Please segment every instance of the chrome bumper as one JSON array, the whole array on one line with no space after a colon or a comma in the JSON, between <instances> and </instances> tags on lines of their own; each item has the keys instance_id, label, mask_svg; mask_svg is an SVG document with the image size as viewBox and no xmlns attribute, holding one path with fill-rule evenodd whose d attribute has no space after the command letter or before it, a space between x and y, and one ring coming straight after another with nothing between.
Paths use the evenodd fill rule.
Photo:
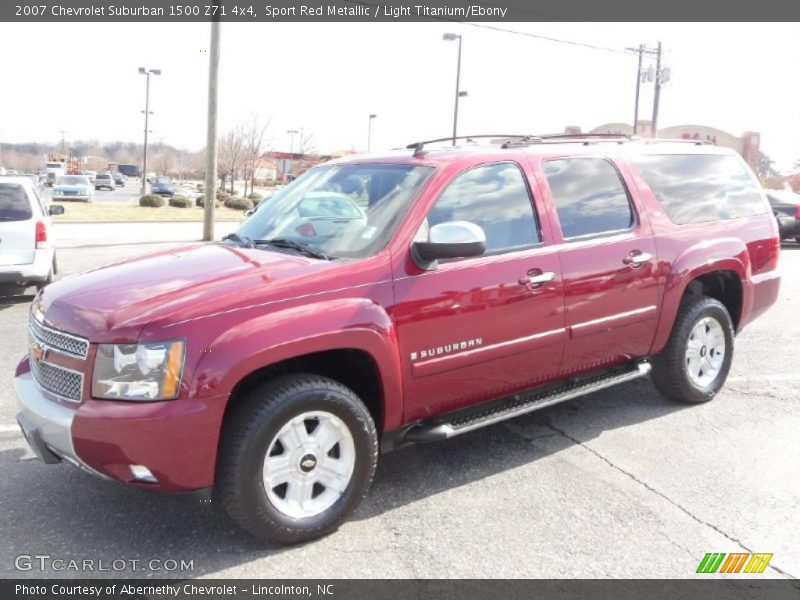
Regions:
<instances>
[{"instance_id":1,"label":"chrome bumper","mask_svg":"<svg viewBox=\"0 0 800 600\"><path fill-rule=\"evenodd\" d=\"M29 371L15 377L15 390L22 409L17 416L17 420L27 441L33 450L45 463L52 464L65 460L73 465L104 479L110 479L88 466L78 457L73 445L71 429L75 411L50 400L44 396Z\"/></svg>"}]
</instances>

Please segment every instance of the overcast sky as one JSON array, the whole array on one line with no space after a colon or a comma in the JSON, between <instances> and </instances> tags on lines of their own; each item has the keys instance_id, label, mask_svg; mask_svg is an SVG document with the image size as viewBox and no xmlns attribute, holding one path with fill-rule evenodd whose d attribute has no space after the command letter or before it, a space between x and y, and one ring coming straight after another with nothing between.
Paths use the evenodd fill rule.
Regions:
<instances>
[{"instance_id":1,"label":"overcast sky","mask_svg":"<svg viewBox=\"0 0 800 600\"><path fill-rule=\"evenodd\" d=\"M391 148L416 140L451 134L457 43L442 41L444 31L463 34L462 87L470 96L461 101L460 134L554 132L575 124L587 130L606 122L632 122L636 57L582 48L465 25L443 23L231 24L222 25L220 116L223 130L255 113L270 121L275 148L289 150L287 130L304 128L313 132L319 150L366 149L368 114L374 112L373 150ZM0 23L0 54L3 58L0 92L0 143L28 141L56 142L65 129L68 139L141 140L145 79L136 72L139 66L161 68L164 75L151 81L152 139L192 150L205 144L208 24L122 23L65 24L43 23ZM763 149L784 168L800 157L800 24L571 24L509 23L501 27L616 48L663 41L672 77L662 92L660 125L705 124L739 135L745 131L760 131ZM652 85L643 86L640 115L651 118Z\"/></svg>"}]
</instances>

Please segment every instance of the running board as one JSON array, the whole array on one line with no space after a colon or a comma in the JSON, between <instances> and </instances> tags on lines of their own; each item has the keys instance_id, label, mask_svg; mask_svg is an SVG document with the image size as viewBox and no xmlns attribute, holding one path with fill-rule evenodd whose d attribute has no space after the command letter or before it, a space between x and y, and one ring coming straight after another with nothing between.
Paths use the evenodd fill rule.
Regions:
<instances>
[{"instance_id":1,"label":"running board","mask_svg":"<svg viewBox=\"0 0 800 600\"><path fill-rule=\"evenodd\" d=\"M490 425L497 423L590 393L646 376L652 370L649 362L640 362L623 371L608 372L573 383L554 388L551 387L545 391L535 389L452 413L449 418L445 415L436 421L420 423L408 429L402 439L403 443L431 442L450 438Z\"/></svg>"}]
</instances>

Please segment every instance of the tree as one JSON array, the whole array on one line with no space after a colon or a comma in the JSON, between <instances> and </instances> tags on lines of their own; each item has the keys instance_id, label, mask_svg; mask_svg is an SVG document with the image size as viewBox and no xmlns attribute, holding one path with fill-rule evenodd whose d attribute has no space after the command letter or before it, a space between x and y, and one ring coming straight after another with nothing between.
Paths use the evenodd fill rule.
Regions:
<instances>
[{"instance_id":1,"label":"tree","mask_svg":"<svg viewBox=\"0 0 800 600\"><path fill-rule=\"evenodd\" d=\"M759 151L757 163L757 175L762 181L777 174L777 172L774 168L774 161L766 154Z\"/></svg>"},{"instance_id":2,"label":"tree","mask_svg":"<svg viewBox=\"0 0 800 600\"><path fill-rule=\"evenodd\" d=\"M219 144L219 169L221 178L222 188L224 190L226 177L230 177L230 191L234 192L234 183L237 170L241 165L244 153L244 133L241 126L236 126L221 138Z\"/></svg>"},{"instance_id":3,"label":"tree","mask_svg":"<svg viewBox=\"0 0 800 600\"><path fill-rule=\"evenodd\" d=\"M247 196L248 192L247 183L250 182L250 193L254 193L255 172L257 163L265 151L265 148L271 145L271 140L268 136L270 122L268 121L262 123L257 114L251 114L247 122L243 127L244 181L245 179L244 196Z\"/></svg>"}]
</instances>

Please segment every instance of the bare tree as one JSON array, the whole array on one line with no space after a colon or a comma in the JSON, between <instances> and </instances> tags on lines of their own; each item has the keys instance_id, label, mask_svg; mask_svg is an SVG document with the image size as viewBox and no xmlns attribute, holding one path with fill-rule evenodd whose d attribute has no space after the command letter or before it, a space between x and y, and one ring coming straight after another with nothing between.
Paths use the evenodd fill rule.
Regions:
<instances>
[{"instance_id":1,"label":"bare tree","mask_svg":"<svg viewBox=\"0 0 800 600\"><path fill-rule=\"evenodd\" d=\"M220 139L219 146L219 167L221 178L221 187L224 191L226 177L230 177L230 188L231 194L234 190L234 183L237 170L240 167L244 157L244 134L241 126L237 126L228 132Z\"/></svg>"},{"instance_id":2,"label":"bare tree","mask_svg":"<svg viewBox=\"0 0 800 600\"><path fill-rule=\"evenodd\" d=\"M257 164L266 149L272 143L268 136L270 121L262 122L257 114L252 114L243 128L244 172L245 185L244 192L245 197L248 193L247 183L250 182L250 193L254 192L255 173Z\"/></svg>"}]
</instances>

